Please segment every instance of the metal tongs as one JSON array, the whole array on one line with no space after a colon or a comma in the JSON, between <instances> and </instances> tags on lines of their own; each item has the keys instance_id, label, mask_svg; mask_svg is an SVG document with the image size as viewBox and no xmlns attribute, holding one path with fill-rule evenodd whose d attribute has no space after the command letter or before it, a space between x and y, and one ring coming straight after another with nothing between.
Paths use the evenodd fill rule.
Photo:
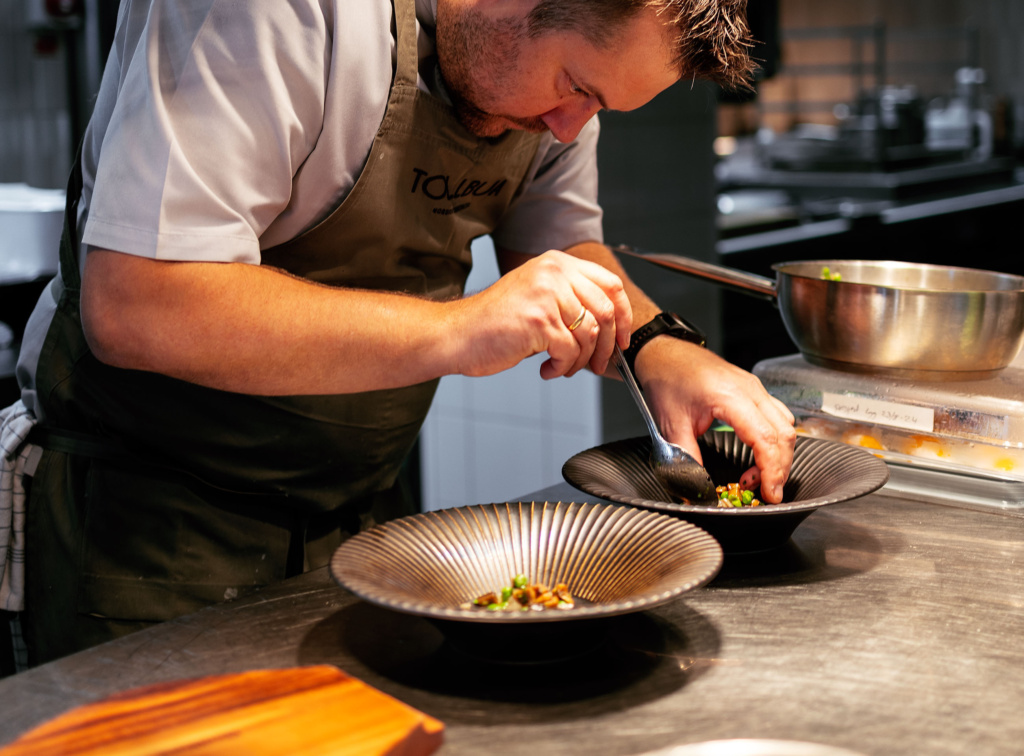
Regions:
<instances>
[{"instance_id":1,"label":"metal tongs","mask_svg":"<svg viewBox=\"0 0 1024 756\"><path fill-rule=\"evenodd\" d=\"M684 500L702 502L711 501L716 498L715 486L705 468L697 462L695 458L678 445L666 441L660 432L638 384L623 355L620 347L615 344L615 360L616 366L638 407L647 425L652 441L650 464L655 474L669 492Z\"/></svg>"}]
</instances>

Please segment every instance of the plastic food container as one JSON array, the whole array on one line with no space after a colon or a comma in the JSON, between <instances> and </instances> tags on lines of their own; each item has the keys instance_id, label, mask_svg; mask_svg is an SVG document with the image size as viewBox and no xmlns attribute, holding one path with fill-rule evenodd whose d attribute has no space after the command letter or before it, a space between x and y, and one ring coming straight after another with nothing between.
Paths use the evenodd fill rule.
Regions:
<instances>
[{"instance_id":1,"label":"plastic food container","mask_svg":"<svg viewBox=\"0 0 1024 756\"><path fill-rule=\"evenodd\" d=\"M770 393L788 406L795 415L797 433L841 442L866 449L888 462L892 475L885 489L949 503L993 506L1024 511L1024 357L1020 357L996 376L985 380L958 382L916 382L812 366L800 354L764 360L752 369Z\"/></svg>"}]
</instances>

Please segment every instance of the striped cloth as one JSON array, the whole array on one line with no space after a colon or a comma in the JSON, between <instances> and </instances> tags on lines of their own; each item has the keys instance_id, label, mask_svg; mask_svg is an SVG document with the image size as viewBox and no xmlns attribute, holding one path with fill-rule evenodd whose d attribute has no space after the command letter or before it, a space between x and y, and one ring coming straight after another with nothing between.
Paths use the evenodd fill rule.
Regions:
<instances>
[{"instance_id":1,"label":"striped cloth","mask_svg":"<svg viewBox=\"0 0 1024 756\"><path fill-rule=\"evenodd\" d=\"M23 476L32 474L41 454L40 448L24 441L36 421L30 410L20 401L0 411L0 610L18 612L24 610L24 564L25 550L24 533L26 500Z\"/></svg>"}]
</instances>

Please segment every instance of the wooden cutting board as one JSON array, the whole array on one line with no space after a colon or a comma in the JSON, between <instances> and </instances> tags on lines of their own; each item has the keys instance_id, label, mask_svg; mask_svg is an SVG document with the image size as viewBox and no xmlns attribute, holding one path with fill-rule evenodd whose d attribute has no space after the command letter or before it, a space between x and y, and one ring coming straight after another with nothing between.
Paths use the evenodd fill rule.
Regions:
<instances>
[{"instance_id":1,"label":"wooden cutting board","mask_svg":"<svg viewBox=\"0 0 1024 756\"><path fill-rule=\"evenodd\" d=\"M433 753L442 743L444 724L327 664L276 670L263 670L171 682L131 690L91 704L78 707L34 729L0 750L0 756L61 754L118 756L171 753L305 756L309 754L338 754L419 756Z\"/></svg>"}]
</instances>

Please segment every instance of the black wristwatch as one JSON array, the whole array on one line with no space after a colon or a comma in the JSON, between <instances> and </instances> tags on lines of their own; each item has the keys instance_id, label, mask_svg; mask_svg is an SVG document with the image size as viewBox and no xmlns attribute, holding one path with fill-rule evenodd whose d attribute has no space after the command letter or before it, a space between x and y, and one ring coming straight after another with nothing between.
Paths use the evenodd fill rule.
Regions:
<instances>
[{"instance_id":1,"label":"black wristwatch","mask_svg":"<svg viewBox=\"0 0 1024 756\"><path fill-rule=\"evenodd\" d=\"M662 312L632 334L629 347L623 353L630 370L635 374L635 358L639 351L648 341L656 336L664 334L690 342L702 347L706 345L706 336L701 330L678 315L670 312Z\"/></svg>"}]
</instances>

